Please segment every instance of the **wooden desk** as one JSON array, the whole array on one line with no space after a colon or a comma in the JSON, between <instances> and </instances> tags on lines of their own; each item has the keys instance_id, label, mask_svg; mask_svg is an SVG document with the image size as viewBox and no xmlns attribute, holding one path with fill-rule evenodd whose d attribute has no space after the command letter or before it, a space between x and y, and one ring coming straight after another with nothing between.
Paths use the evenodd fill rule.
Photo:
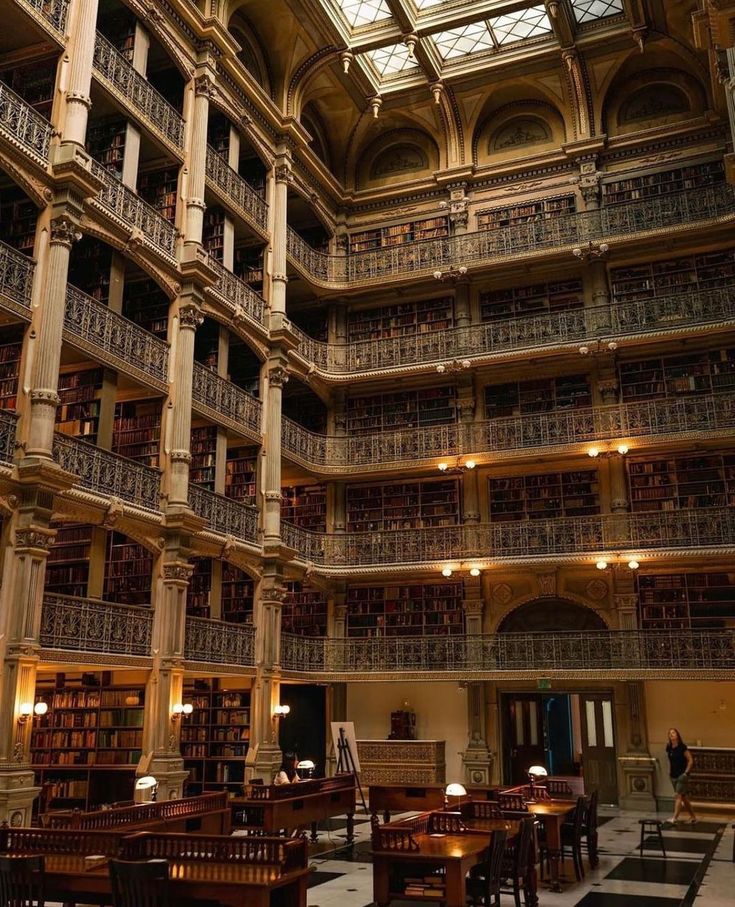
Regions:
<instances>
[{"instance_id":1,"label":"wooden desk","mask_svg":"<svg viewBox=\"0 0 735 907\"><path fill-rule=\"evenodd\" d=\"M442 784L411 785L389 784L370 784L368 790L369 806L371 813L383 812L384 822L390 822L390 812L415 811L419 812L440 809L444 807L446 785ZM471 786L466 788L469 800L494 800L499 788L486 786Z\"/></svg>"},{"instance_id":2,"label":"wooden desk","mask_svg":"<svg viewBox=\"0 0 735 907\"><path fill-rule=\"evenodd\" d=\"M551 882L552 891L561 891L559 880L559 864L561 852L561 826L576 807L576 803L568 800L547 800L539 802L526 804L526 809L543 822L546 836L546 844L549 855Z\"/></svg>"},{"instance_id":3,"label":"wooden desk","mask_svg":"<svg viewBox=\"0 0 735 907\"><path fill-rule=\"evenodd\" d=\"M347 819L346 833L348 844L354 839L354 817L356 805L356 791L354 774L343 774L335 777L275 786L253 786L248 797L233 799L229 801L232 812L234 824L263 830L272 835L283 829L288 831L311 826L311 841L317 841L317 823L332 817L346 815ZM242 815L244 821L238 821Z\"/></svg>"}]
</instances>

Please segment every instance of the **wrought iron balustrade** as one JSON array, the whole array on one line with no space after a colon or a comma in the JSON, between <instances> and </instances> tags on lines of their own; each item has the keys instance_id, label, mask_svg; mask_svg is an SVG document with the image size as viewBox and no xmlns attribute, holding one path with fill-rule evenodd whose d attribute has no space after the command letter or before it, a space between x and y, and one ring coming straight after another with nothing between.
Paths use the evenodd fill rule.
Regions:
<instances>
[{"instance_id":1,"label":"wrought iron balustrade","mask_svg":"<svg viewBox=\"0 0 735 907\"><path fill-rule=\"evenodd\" d=\"M217 283L208 290L215 293L231 311L234 320L247 316L260 325L266 325L266 301L244 281L210 256L208 263L218 275Z\"/></svg>"},{"instance_id":2,"label":"wrought iron balustrade","mask_svg":"<svg viewBox=\"0 0 735 907\"><path fill-rule=\"evenodd\" d=\"M287 226L287 255L305 272L319 282L324 283L346 283L350 280L349 273L348 259L343 256L336 256L314 250L293 228Z\"/></svg>"},{"instance_id":3,"label":"wrought iron balustrade","mask_svg":"<svg viewBox=\"0 0 735 907\"><path fill-rule=\"evenodd\" d=\"M226 497L194 484L189 484L189 503L195 514L206 520L212 530L245 541L258 542L258 511L256 507Z\"/></svg>"},{"instance_id":4,"label":"wrought iron balustrade","mask_svg":"<svg viewBox=\"0 0 735 907\"><path fill-rule=\"evenodd\" d=\"M92 173L102 181L103 187L99 195L93 201L123 223L130 229L138 230L153 247L171 260L175 259L177 232L174 226L155 209L125 185L101 164L92 160Z\"/></svg>"},{"instance_id":5,"label":"wrought iron balustrade","mask_svg":"<svg viewBox=\"0 0 735 907\"><path fill-rule=\"evenodd\" d=\"M254 627L250 624L236 624L202 618L187 617L184 653L187 660L215 664L254 666L255 662L254 637Z\"/></svg>"},{"instance_id":6,"label":"wrought iron balustrade","mask_svg":"<svg viewBox=\"0 0 735 907\"><path fill-rule=\"evenodd\" d=\"M329 535L310 531L285 521L281 521L281 538L284 545L296 551L305 560L320 564L325 563L325 548L328 543Z\"/></svg>"},{"instance_id":7,"label":"wrought iron balustrade","mask_svg":"<svg viewBox=\"0 0 735 907\"><path fill-rule=\"evenodd\" d=\"M183 149L184 122L180 114L166 100L128 61L101 33L97 31L94 53L93 65L96 74L126 107L130 107L136 115L144 118L150 128L179 150Z\"/></svg>"},{"instance_id":8,"label":"wrought iron balustrade","mask_svg":"<svg viewBox=\"0 0 735 907\"><path fill-rule=\"evenodd\" d=\"M239 428L247 428L256 436L260 437L262 406L261 401L231 382L219 376L215 372L199 363L194 363L192 391L194 404L199 404L209 410L212 418L223 417Z\"/></svg>"},{"instance_id":9,"label":"wrought iron balustrade","mask_svg":"<svg viewBox=\"0 0 735 907\"><path fill-rule=\"evenodd\" d=\"M18 304L25 309L30 309L32 288L35 262L5 243L0 242L0 295L12 303Z\"/></svg>"},{"instance_id":10,"label":"wrought iron balustrade","mask_svg":"<svg viewBox=\"0 0 735 907\"><path fill-rule=\"evenodd\" d=\"M262 231L267 230L268 206L264 199L240 175L214 148L208 145L206 159L206 178L219 189L232 205L236 206L250 222Z\"/></svg>"},{"instance_id":11,"label":"wrought iron balustrade","mask_svg":"<svg viewBox=\"0 0 735 907\"><path fill-rule=\"evenodd\" d=\"M136 656L151 656L151 645L153 621L153 611L149 608L119 604L93 599L64 596L46 593L43 600L40 635L41 646L48 649Z\"/></svg>"},{"instance_id":12,"label":"wrought iron balustrade","mask_svg":"<svg viewBox=\"0 0 735 907\"><path fill-rule=\"evenodd\" d=\"M56 433L54 440L54 458L62 468L76 477L75 485L104 495L117 497L140 508L156 512L160 510L160 471L102 449L86 442Z\"/></svg>"},{"instance_id":13,"label":"wrought iron balustrade","mask_svg":"<svg viewBox=\"0 0 735 907\"><path fill-rule=\"evenodd\" d=\"M17 424L17 418L15 413L5 410L0 410L0 462L6 464L12 464L14 458Z\"/></svg>"},{"instance_id":14,"label":"wrought iron balustrade","mask_svg":"<svg viewBox=\"0 0 735 907\"><path fill-rule=\"evenodd\" d=\"M169 348L167 343L73 286L67 285L64 327L67 333L72 335L71 342L78 347L101 359L123 372L142 377L143 381L152 378L157 387L165 388L167 384Z\"/></svg>"},{"instance_id":15,"label":"wrought iron balustrade","mask_svg":"<svg viewBox=\"0 0 735 907\"><path fill-rule=\"evenodd\" d=\"M308 673L328 671L334 662L334 654L329 648L330 640L322 637L302 636L284 632L281 636L281 650L280 654L281 664L284 669Z\"/></svg>"},{"instance_id":16,"label":"wrought iron balustrade","mask_svg":"<svg viewBox=\"0 0 735 907\"><path fill-rule=\"evenodd\" d=\"M345 465L346 444L347 438L330 437L313 432L285 416L282 416L282 424L281 437L283 450L291 454L301 463L319 465L333 465L335 462L340 465Z\"/></svg>"},{"instance_id":17,"label":"wrought iron balustrade","mask_svg":"<svg viewBox=\"0 0 735 907\"><path fill-rule=\"evenodd\" d=\"M54 30L63 36L66 27L69 4L69 0L15 0L22 6L29 8L38 16L53 27Z\"/></svg>"},{"instance_id":18,"label":"wrought iron balustrade","mask_svg":"<svg viewBox=\"0 0 735 907\"><path fill-rule=\"evenodd\" d=\"M0 81L0 130L11 144L20 146L44 167L48 164L50 144L53 129L50 122L35 110L31 106L4 83Z\"/></svg>"}]
</instances>

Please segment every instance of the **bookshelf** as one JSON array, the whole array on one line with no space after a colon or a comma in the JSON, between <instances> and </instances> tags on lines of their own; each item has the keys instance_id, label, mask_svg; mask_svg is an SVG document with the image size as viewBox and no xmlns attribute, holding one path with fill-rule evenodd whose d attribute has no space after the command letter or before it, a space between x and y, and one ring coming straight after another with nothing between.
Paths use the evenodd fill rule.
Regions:
<instances>
[{"instance_id":1,"label":"bookshelf","mask_svg":"<svg viewBox=\"0 0 735 907\"><path fill-rule=\"evenodd\" d=\"M328 342L328 317L325 309L321 308L316 310L312 309L307 311L296 311L289 315L292 322L308 336L316 340L324 342Z\"/></svg>"},{"instance_id":2,"label":"bookshelf","mask_svg":"<svg viewBox=\"0 0 735 907\"><path fill-rule=\"evenodd\" d=\"M489 419L591 406L592 398L587 375L574 375L485 386L485 417Z\"/></svg>"},{"instance_id":3,"label":"bookshelf","mask_svg":"<svg viewBox=\"0 0 735 907\"><path fill-rule=\"evenodd\" d=\"M249 575L229 562L223 562L222 567L221 594L221 614L224 621L234 623L252 623L254 603L254 582Z\"/></svg>"},{"instance_id":4,"label":"bookshelf","mask_svg":"<svg viewBox=\"0 0 735 907\"><path fill-rule=\"evenodd\" d=\"M230 332L229 339L228 368L228 379L239 387L257 398L260 394L260 378L261 364L251 347Z\"/></svg>"},{"instance_id":5,"label":"bookshelf","mask_svg":"<svg viewBox=\"0 0 735 907\"><path fill-rule=\"evenodd\" d=\"M479 231L491 230L521 224L528 224L552 220L567 215L575 213L576 209L575 198L572 194L537 200L514 205L479 211L477 215L477 227Z\"/></svg>"},{"instance_id":6,"label":"bookshelf","mask_svg":"<svg viewBox=\"0 0 735 907\"><path fill-rule=\"evenodd\" d=\"M89 124L87 132L87 149L92 157L109 170L118 176L122 174L125 149L127 123L123 117L106 117Z\"/></svg>"},{"instance_id":7,"label":"bookshelf","mask_svg":"<svg viewBox=\"0 0 735 907\"><path fill-rule=\"evenodd\" d=\"M284 387L282 402L282 410L284 415L311 431L325 434L327 425L327 409L325 404L312 392L306 389L302 389L290 382Z\"/></svg>"},{"instance_id":8,"label":"bookshelf","mask_svg":"<svg viewBox=\"0 0 735 907\"><path fill-rule=\"evenodd\" d=\"M361 310L350 312L348 316L348 340L352 342L387 339L450 329L454 326L453 301L451 296L379 308Z\"/></svg>"},{"instance_id":9,"label":"bookshelf","mask_svg":"<svg viewBox=\"0 0 735 907\"><path fill-rule=\"evenodd\" d=\"M428 388L347 398L347 427L350 434L371 434L375 432L428 426L456 422L456 389L452 386L439 386Z\"/></svg>"},{"instance_id":10,"label":"bookshelf","mask_svg":"<svg viewBox=\"0 0 735 907\"><path fill-rule=\"evenodd\" d=\"M38 59L22 64L0 70L0 81L4 82L28 104L47 119L51 120L58 57L54 55Z\"/></svg>"},{"instance_id":11,"label":"bookshelf","mask_svg":"<svg viewBox=\"0 0 735 907\"><path fill-rule=\"evenodd\" d=\"M0 204L0 225L3 242L28 256L32 256L35 242L36 225L39 212L35 205L18 190L14 188L3 192Z\"/></svg>"},{"instance_id":12,"label":"bookshelf","mask_svg":"<svg viewBox=\"0 0 735 907\"><path fill-rule=\"evenodd\" d=\"M159 400L119 402L116 404L112 446L114 452L152 467L158 467L160 462L160 439L161 405Z\"/></svg>"},{"instance_id":13,"label":"bookshelf","mask_svg":"<svg viewBox=\"0 0 735 907\"><path fill-rule=\"evenodd\" d=\"M578 470L573 471L493 478L489 478L489 498L490 518L492 522L559 518L590 515L599 513L599 489L597 472L593 470Z\"/></svg>"},{"instance_id":14,"label":"bookshelf","mask_svg":"<svg viewBox=\"0 0 735 907\"><path fill-rule=\"evenodd\" d=\"M462 634L465 626L463 604L464 591L462 582L446 582L437 584L422 584L379 587L349 587L347 595L347 637Z\"/></svg>"},{"instance_id":15,"label":"bookshelf","mask_svg":"<svg viewBox=\"0 0 735 907\"><path fill-rule=\"evenodd\" d=\"M720 160L642 174L612 181L603 184L603 201L605 205L612 205L669 194L685 190L701 188L724 181L724 163Z\"/></svg>"},{"instance_id":16,"label":"bookshelf","mask_svg":"<svg viewBox=\"0 0 735 907\"><path fill-rule=\"evenodd\" d=\"M415 220L371 229L350 234L350 253L355 253L399 245L405 243L449 236L448 217L440 216Z\"/></svg>"},{"instance_id":17,"label":"bookshelf","mask_svg":"<svg viewBox=\"0 0 735 907\"><path fill-rule=\"evenodd\" d=\"M210 612L212 585L212 562L210 558L196 557L190 559L194 568L192 573L187 591L186 614L195 617L210 618Z\"/></svg>"},{"instance_id":18,"label":"bookshelf","mask_svg":"<svg viewBox=\"0 0 735 907\"><path fill-rule=\"evenodd\" d=\"M189 481L194 484L204 487L214 492L217 452L217 427L210 425L191 429L190 446L191 459Z\"/></svg>"},{"instance_id":19,"label":"bookshelf","mask_svg":"<svg viewBox=\"0 0 735 907\"><path fill-rule=\"evenodd\" d=\"M65 685L52 688L39 683L35 700L47 702L48 710L44 716L34 716L31 737L31 760L36 773L37 784L51 784L54 807L90 809L104 802L132 799L135 768L141 756L144 712L144 688L136 686L97 686Z\"/></svg>"},{"instance_id":20,"label":"bookshelf","mask_svg":"<svg viewBox=\"0 0 735 907\"><path fill-rule=\"evenodd\" d=\"M215 112L210 114L208 122L208 142L216 152L227 160L228 158L230 143L230 122L224 115Z\"/></svg>"},{"instance_id":21,"label":"bookshelf","mask_svg":"<svg viewBox=\"0 0 735 907\"><path fill-rule=\"evenodd\" d=\"M165 341L168 333L169 300L157 284L150 277L136 280L126 280L123 297L123 315L154 335Z\"/></svg>"},{"instance_id":22,"label":"bookshelf","mask_svg":"<svg viewBox=\"0 0 735 907\"><path fill-rule=\"evenodd\" d=\"M178 170L174 167L163 168L163 169L140 172L138 183L138 193L146 202L152 206L167 220L171 223L175 223L178 179Z\"/></svg>"},{"instance_id":23,"label":"bookshelf","mask_svg":"<svg viewBox=\"0 0 735 907\"><path fill-rule=\"evenodd\" d=\"M324 484L314 485L288 486L282 488L281 519L305 529L320 532L326 532L326 488Z\"/></svg>"},{"instance_id":24,"label":"bookshelf","mask_svg":"<svg viewBox=\"0 0 735 907\"><path fill-rule=\"evenodd\" d=\"M224 258L224 241L225 219L224 211L220 208L208 208L204 216L203 233L202 242L208 254L212 256L216 261L222 263Z\"/></svg>"},{"instance_id":25,"label":"bookshelf","mask_svg":"<svg viewBox=\"0 0 735 907\"><path fill-rule=\"evenodd\" d=\"M346 490L347 504L347 530L351 532L367 532L436 527L457 525L460 520L459 481L451 479L439 479L401 483L348 486Z\"/></svg>"},{"instance_id":26,"label":"bookshelf","mask_svg":"<svg viewBox=\"0 0 735 907\"><path fill-rule=\"evenodd\" d=\"M264 275L263 266L263 247L239 247L234 250L234 273L255 290L261 293L263 286Z\"/></svg>"},{"instance_id":27,"label":"bookshelf","mask_svg":"<svg viewBox=\"0 0 735 907\"><path fill-rule=\"evenodd\" d=\"M110 532L107 536L103 598L107 601L131 605L150 606L153 569L153 555L144 547L118 532Z\"/></svg>"},{"instance_id":28,"label":"bookshelf","mask_svg":"<svg viewBox=\"0 0 735 907\"><path fill-rule=\"evenodd\" d=\"M543 315L584 308L584 293L581 279L540 283L521 287L485 291L480 294L480 309L482 322L486 322L535 315Z\"/></svg>"},{"instance_id":29,"label":"bookshelf","mask_svg":"<svg viewBox=\"0 0 735 907\"><path fill-rule=\"evenodd\" d=\"M18 382L22 349L22 329L16 328L10 328L4 335L4 341L0 346L0 409L14 411L17 403Z\"/></svg>"},{"instance_id":30,"label":"bookshelf","mask_svg":"<svg viewBox=\"0 0 735 907\"><path fill-rule=\"evenodd\" d=\"M704 573L653 575L640 574L637 578L641 629L667 629L676 628L713 629L735 627L735 574L731 573Z\"/></svg>"},{"instance_id":31,"label":"bookshelf","mask_svg":"<svg viewBox=\"0 0 735 907\"><path fill-rule=\"evenodd\" d=\"M106 304L109 298L112 257L112 249L90 237L84 237L74 246L70 257L68 282L97 300Z\"/></svg>"},{"instance_id":32,"label":"bookshelf","mask_svg":"<svg viewBox=\"0 0 735 907\"><path fill-rule=\"evenodd\" d=\"M731 391L735 388L735 347L713 351L665 356L619 363L619 371L622 398L624 402L655 398L671 398L701 394L714 394Z\"/></svg>"},{"instance_id":33,"label":"bookshelf","mask_svg":"<svg viewBox=\"0 0 735 907\"><path fill-rule=\"evenodd\" d=\"M306 636L318 636L322 637L327 635L327 602L326 595L323 591L311 588L298 581L291 581L286 583L287 595L283 603L281 628L283 632Z\"/></svg>"},{"instance_id":34,"label":"bookshelf","mask_svg":"<svg viewBox=\"0 0 735 907\"><path fill-rule=\"evenodd\" d=\"M190 773L185 785L185 795L194 795L207 790L225 789L235 793L241 792L244 779L244 766L250 738L250 692L245 690L222 690L218 688L218 679L214 679L210 689L203 680L193 688L184 690L184 700L193 704L193 711L181 727L181 751L185 767Z\"/></svg>"},{"instance_id":35,"label":"bookshelf","mask_svg":"<svg viewBox=\"0 0 735 907\"><path fill-rule=\"evenodd\" d=\"M45 574L44 588L45 592L71 596L86 597L88 592L89 565L92 536L92 526L84 524L72 524L59 527L49 552Z\"/></svg>"},{"instance_id":36,"label":"bookshelf","mask_svg":"<svg viewBox=\"0 0 735 907\"><path fill-rule=\"evenodd\" d=\"M628 466L631 507L632 511L671 510L735 506L735 454L714 452L700 455L671 455L667 457L630 460Z\"/></svg>"},{"instance_id":37,"label":"bookshelf","mask_svg":"<svg viewBox=\"0 0 735 907\"><path fill-rule=\"evenodd\" d=\"M733 286L735 282L735 248L716 251L646 263L612 270L610 276L612 294L615 302L645 301L653 298L668 297L680 294Z\"/></svg>"},{"instance_id":38,"label":"bookshelf","mask_svg":"<svg viewBox=\"0 0 735 907\"><path fill-rule=\"evenodd\" d=\"M227 450L227 456L225 476L225 488L224 492L226 496L247 503L255 503L257 488L257 461L258 453L257 448L232 448Z\"/></svg>"},{"instance_id":39,"label":"bookshelf","mask_svg":"<svg viewBox=\"0 0 735 907\"><path fill-rule=\"evenodd\" d=\"M75 438L82 438L91 443L96 444L100 409L100 393L102 389L103 375L101 368L78 371L60 372L58 383L58 392L60 400L56 416L56 430Z\"/></svg>"},{"instance_id":40,"label":"bookshelf","mask_svg":"<svg viewBox=\"0 0 735 907\"><path fill-rule=\"evenodd\" d=\"M196 331L194 357L195 361L216 372L218 367L219 353L220 327L218 323L206 317L203 323Z\"/></svg>"}]
</instances>

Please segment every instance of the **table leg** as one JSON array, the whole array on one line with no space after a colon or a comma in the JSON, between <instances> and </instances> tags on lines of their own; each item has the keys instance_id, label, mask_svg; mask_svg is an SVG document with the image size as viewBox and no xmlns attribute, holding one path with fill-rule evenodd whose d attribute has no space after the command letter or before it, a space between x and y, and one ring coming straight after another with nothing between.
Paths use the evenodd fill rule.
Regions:
<instances>
[{"instance_id":1,"label":"table leg","mask_svg":"<svg viewBox=\"0 0 735 907\"><path fill-rule=\"evenodd\" d=\"M316 843L318 839L317 828L317 822L315 821L311 823L311 842Z\"/></svg>"},{"instance_id":2,"label":"table leg","mask_svg":"<svg viewBox=\"0 0 735 907\"><path fill-rule=\"evenodd\" d=\"M561 818L556 816L548 816L544 818L546 834L546 844L549 857L551 890L557 892L562 891L559 879L559 864L561 852Z\"/></svg>"},{"instance_id":3,"label":"table leg","mask_svg":"<svg viewBox=\"0 0 735 907\"><path fill-rule=\"evenodd\" d=\"M351 844L354 840L354 819L355 813L351 812L347 814L347 822L346 827L347 843Z\"/></svg>"},{"instance_id":4,"label":"table leg","mask_svg":"<svg viewBox=\"0 0 735 907\"><path fill-rule=\"evenodd\" d=\"M445 868L445 907L464 907L465 903L465 881L466 869L462 861L447 861Z\"/></svg>"},{"instance_id":5,"label":"table leg","mask_svg":"<svg viewBox=\"0 0 735 907\"><path fill-rule=\"evenodd\" d=\"M388 907L390 902L389 891L389 876L387 863L379 857L373 856L373 884L374 890L373 901L380 907Z\"/></svg>"}]
</instances>

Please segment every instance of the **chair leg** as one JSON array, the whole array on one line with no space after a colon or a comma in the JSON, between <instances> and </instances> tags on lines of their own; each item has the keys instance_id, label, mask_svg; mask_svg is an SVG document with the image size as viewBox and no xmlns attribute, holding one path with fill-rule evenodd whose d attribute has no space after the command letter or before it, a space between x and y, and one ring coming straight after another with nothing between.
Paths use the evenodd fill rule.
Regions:
<instances>
[{"instance_id":1,"label":"chair leg","mask_svg":"<svg viewBox=\"0 0 735 907\"><path fill-rule=\"evenodd\" d=\"M514 877L514 888L513 893L514 895L515 907L521 907L520 888L519 879Z\"/></svg>"},{"instance_id":2,"label":"chair leg","mask_svg":"<svg viewBox=\"0 0 735 907\"><path fill-rule=\"evenodd\" d=\"M639 854L642 858L643 854L644 840L645 831L645 827L642 823L641 826L640 840L639 849Z\"/></svg>"},{"instance_id":3,"label":"chair leg","mask_svg":"<svg viewBox=\"0 0 735 907\"><path fill-rule=\"evenodd\" d=\"M657 828L658 835L661 847L662 852L665 859L667 858L663 836L660 824Z\"/></svg>"}]
</instances>

